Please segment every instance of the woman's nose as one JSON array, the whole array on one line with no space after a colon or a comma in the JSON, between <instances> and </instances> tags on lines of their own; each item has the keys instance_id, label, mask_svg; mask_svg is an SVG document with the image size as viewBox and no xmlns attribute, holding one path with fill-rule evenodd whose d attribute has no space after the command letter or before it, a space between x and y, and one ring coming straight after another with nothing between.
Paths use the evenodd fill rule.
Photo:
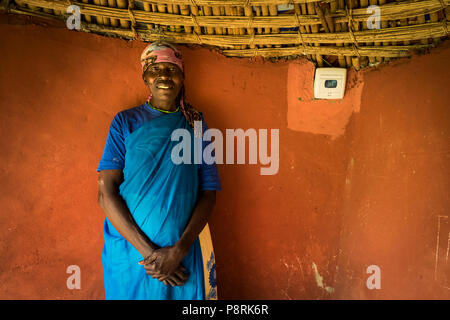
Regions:
<instances>
[{"instance_id":1,"label":"woman's nose","mask_svg":"<svg viewBox=\"0 0 450 320\"><path fill-rule=\"evenodd\" d=\"M171 75L170 74L168 69L162 69L161 71L160 69L159 76L162 77L167 78Z\"/></svg>"}]
</instances>

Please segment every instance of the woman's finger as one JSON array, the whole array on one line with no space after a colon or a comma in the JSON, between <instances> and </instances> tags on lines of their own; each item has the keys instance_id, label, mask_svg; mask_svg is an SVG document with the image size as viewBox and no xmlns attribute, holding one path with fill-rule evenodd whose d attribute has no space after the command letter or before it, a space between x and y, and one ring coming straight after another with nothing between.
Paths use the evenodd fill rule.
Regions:
<instances>
[{"instance_id":1,"label":"woman's finger","mask_svg":"<svg viewBox=\"0 0 450 320\"><path fill-rule=\"evenodd\" d=\"M183 285L184 282L179 278L177 276L173 275L173 276L169 278L174 282L176 286L180 286Z\"/></svg>"},{"instance_id":2,"label":"woman's finger","mask_svg":"<svg viewBox=\"0 0 450 320\"><path fill-rule=\"evenodd\" d=\"M145 264L143 265L146 270L153 270L155 269L155 265L153 264Z\"/></svg>"},{"instance_id":3,"label":"woman's finger","mask_svg":"<svg viewBox=\"0 0 450 320\"><path fill-rule=\"evenodd\" d=\"M152 275L157 275L161 273L159 272L158 271L153 268L155 267L145 267L144 265L144 268L147 274Z\"/></svg>"},{"instance_id":4,"label":"woman's finger","mask_svg":"<svg viewBox=\"0 0 450 320\"><path fill-rule=\"evenodd\" d=\"M181 270L177 270L174 274L183 282L181 283L185 283L187 281L188 277L188 275L187 275L183 272Z\"/></svg>"},{"instance_id":5,"label":"woman's finger","mask_svg":"<svg viewBox=\"0 0 450 320\"><path fill-rule=\"evenodd\" d=\"M160 281L163 281L168 279L170 277L166 275L161 275L161 274L156 278Z\"/></svg>"},{"instance_id":6,"label":"woman's finger","mask_svg":"<svg viewBox=\"0 0 450 320\"><path fill-rule=\"evenodd\" d=\"M177 286L183 286L187 279L183 273L180 271L178 270L172 274L171 279L175 281Z\"/></svg>"},{"instance_id":7,"label":"woman's finger","mask_svg":"<svg viewBox=\"0 0 450 320\"><path fill-rule=\"evenodd\" d=\"M176 286L175 282L170 278L169 277L166 281L172 286Z\"/></svg>"},{"instance_id":8,"label":"woman's finger","mask_svg":"<svg viewBox=\"0 0 450 320\"><path fill-rule=\"evenodd\" d=\"M153 254L143 260L139 261L138 263L142 265L144 265L154 263L155 259L156 261L157 256L154 252Z\"/></svg>"}]
</instances>

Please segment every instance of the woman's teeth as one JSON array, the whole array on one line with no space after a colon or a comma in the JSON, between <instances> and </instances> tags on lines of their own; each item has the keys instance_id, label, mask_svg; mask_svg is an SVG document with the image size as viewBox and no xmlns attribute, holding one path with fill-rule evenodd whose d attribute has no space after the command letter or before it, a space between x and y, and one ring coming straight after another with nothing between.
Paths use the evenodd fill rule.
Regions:
<instances>
[{"instance_id":1,"label":"woman's teeth","mask_svg":"<svg viewBox=\"0 0 450 320\"><path fill-rule=\"evenodd\" d=\"M157 88L162 89L169 89L169 86L167 85L159 84L161 85L157 85Z\"/></svg>"}]
</instances>

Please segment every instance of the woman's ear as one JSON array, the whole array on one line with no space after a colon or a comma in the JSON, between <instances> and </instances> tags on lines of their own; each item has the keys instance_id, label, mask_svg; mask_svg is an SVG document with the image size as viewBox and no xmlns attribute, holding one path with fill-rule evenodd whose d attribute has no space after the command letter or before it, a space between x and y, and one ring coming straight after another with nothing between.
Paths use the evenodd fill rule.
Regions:
<instances>
[{"instance_id":1,"label":"woman's ear","mask_svg":"<svg viewBox=\"0 0 450 320\"><path fill-rule=\"evenodd\" d=\"M144 82L146 86L149 86L149 84L144 74L143 77L142 76Z\"/></svg>"},{"instance_id":2,"label":"woman's ear","mask_svg":"<svg viewBox=\"0 0 450 320\"><path fill-rule=\"evenodd\" d=\"M143 74L142 73L142 78L146 86L149 86L149 84L147 80L146 74L148 69L147 68Z\"/></svg>"}]
</instances>

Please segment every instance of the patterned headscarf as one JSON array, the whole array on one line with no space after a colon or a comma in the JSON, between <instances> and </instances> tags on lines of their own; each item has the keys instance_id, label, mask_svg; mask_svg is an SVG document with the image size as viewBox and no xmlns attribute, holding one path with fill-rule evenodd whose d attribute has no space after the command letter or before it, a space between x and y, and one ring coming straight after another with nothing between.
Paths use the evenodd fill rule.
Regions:
<instances>
[{"instance_id":1,"label":"patterned headscarf","mask_svg":"<svg viewBox=\"0 0 450 320\"><path fill-rule=\"evenodd\" d=\"M182 57L180 52L175 47L170 44L166 43L157 43L155 42L148 45L144 50L141 55L142 76L144 77L145 72L151 65L162 62L167 62L172 63L176 65L184 72ZM185 102L185 92L184 87L181 90L180 104L180 108L189 124L194 128L194 121L200 121L201 117L200 112L193 107L189 104ZM147 100L150 101L152 94L151 92Z\"/></svg>"}]
</instances>

